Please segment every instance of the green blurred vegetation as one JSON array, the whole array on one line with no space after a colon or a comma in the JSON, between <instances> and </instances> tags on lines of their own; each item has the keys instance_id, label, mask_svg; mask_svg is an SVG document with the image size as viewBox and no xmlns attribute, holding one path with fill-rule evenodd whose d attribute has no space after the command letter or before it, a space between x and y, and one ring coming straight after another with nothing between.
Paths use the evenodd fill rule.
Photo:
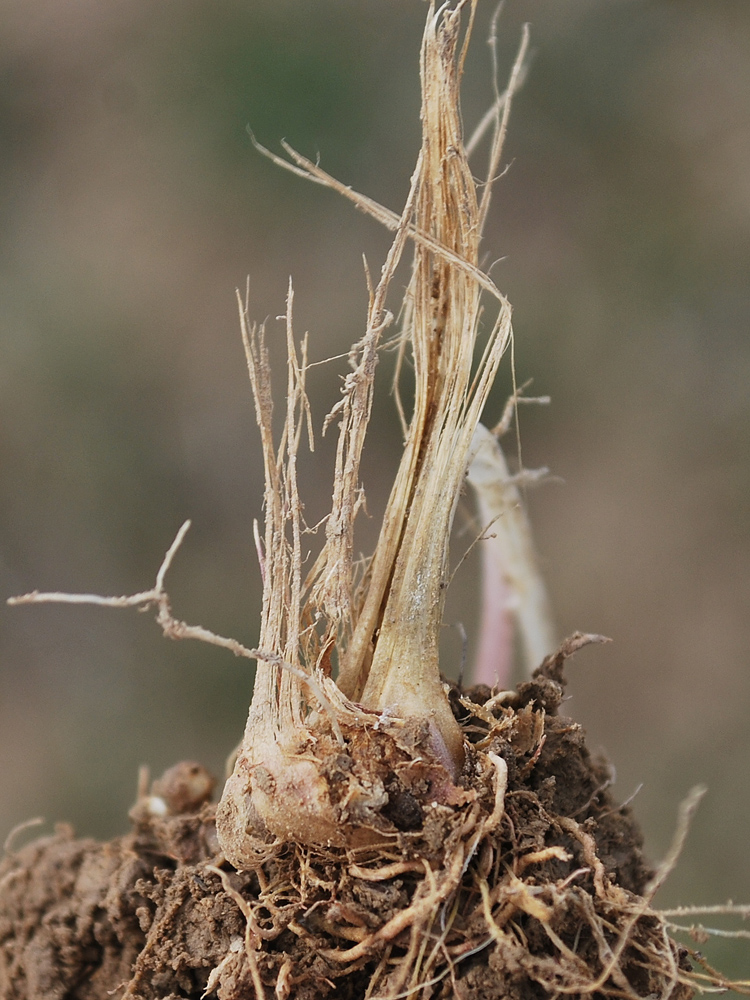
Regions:
<instances>
[{"instance_id":1,"label":"green blurred vegetation","mask_svg":"<svg viewBox=\"0 0 750 1000\"><path fill-rule=\"evenodd\" d=\"M184 517L195 522L169 580L178 615L253 643L261 597L250 528L261 512L262 480L252 406L237 328L234 288L249 279L251 314L269 320L278 385L283 385L280 314L290 273L295 278L297 331L310 330L314 360L343 352L362 331L366 301L361 255L378 271L389 236L332 194L280 171L253 151L245 127L274 150L282 136L344 181L399 209L419 142L417 56L425 4L412 0L347 5L333 0L207 4L194 0L63 5L0 2L0 486L0 577L3 595L39 588L125 593L149 587L164 551ZM524 20L531 20L534 63L514 110L507 150L508 173L497 185L486 244L493 277L514 302L518 377L554 399L551 408L522 410L524 462L549 465L563 481L529 497L562 633L579 628L612 634L613 646L581 654L571 669L571 711L616 764L621 799L644 782L635 804L652 858L666 851L679 799L699 780L710 786L679 870L664 891L664 904L750 899L746 847L750 822L750 615L750 355L747 265L750 236L750 6L744 1L508 0L501 22L500 62L508 67ZM105 837L122 830L141 762L157 772L182 757L198 758L219 773L243 726L253 678L247 666L216 650L163 641L148 616L86 609L1 608L0 620L0 829L34 815L71 820L80 832ZM382 507L399 447L385 356L365 479L373 515ZM493 6L482 4L466 81L464 115L469 131L492 99L486 33ZM325 511L331 486L329 441L302 467L310 522ZM337 393L343 361L311 371L310 392L318 428ZM468 563L453 589L449 619L473 623L475 565ZM704 949L734 975L750 975L746 942ZM498 414L510 381L504 373L490 406Z\"/></svg>"}]
</instances>

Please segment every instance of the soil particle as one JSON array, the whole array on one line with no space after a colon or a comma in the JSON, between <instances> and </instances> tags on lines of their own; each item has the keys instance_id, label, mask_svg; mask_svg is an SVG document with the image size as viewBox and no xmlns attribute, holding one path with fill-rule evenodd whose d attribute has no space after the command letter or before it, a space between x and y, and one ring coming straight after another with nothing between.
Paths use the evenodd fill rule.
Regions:
<instances>
[{"instance_id":1,"label":"soil particle","mask_svg":"<svg viewBox=\"0 0 750 1000\"><path fill-rule=\"evenodd\" d=\"M562 990L571 997L650 996L687 1000L692 991L684 982L685 959L640 898L651 875L632 813L612 800L607 762L591 759L580 726L558 714L564 688L563 663L570 645L544 663L533 679L495 705L490 690L452 691L451 702L471 745L464 777L465 801L453 806L420 802L423 779L418 768L389 760L387 816L397 830L385 849L326 849L276 843L259 845L258 861L250 871L238 872L220 855L214 827L213 781L200 765L184 762L141 791L131 812L132 832L105 844L75 838L68 826L6 855L0 866L0 999L5 1000L172 1000L215 996L222 1000L269 1000L413 996L524 1000L550 997ZM508 784L501 812L479 762L494 758L507 764ZM345 753L329 762L330 782L344 784L354 763Z\"/></svg>"}]
</instances>

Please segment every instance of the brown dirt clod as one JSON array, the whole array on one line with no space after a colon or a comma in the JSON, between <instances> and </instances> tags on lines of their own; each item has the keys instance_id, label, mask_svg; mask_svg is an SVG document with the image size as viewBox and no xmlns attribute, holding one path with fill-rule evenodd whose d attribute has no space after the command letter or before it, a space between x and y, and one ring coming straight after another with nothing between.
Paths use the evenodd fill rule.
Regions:
<instances>
[{"instance_id":1,"label":"brown dirt clod","mask_svg":"<svg viewBox=\"0 0 750 1000\"><path fill-rule=\"evenodd\" d=\"M432 808L394 776L386 812L398 832L385 848L323 849L276 842L260 846L253 868L239 873L221 856L215 832L210 776L197 764L179 764L138 796L130 833L107 843L76 839L68 826L7 854L0 866L0 997L4 1000L106 1000L217 997L221 1000L417 997L504 998L515 1000L549 996L658 997L685 1000L692 995L686 958L641 897L652 874L642 855L640 834L628 807L618 807L609 794L607 762L591 760L580 725L557 714L565 685L561 664L577 646L570 641L513 694L494 705L487 690L451 691L451 704L470 747L462 781L470 792L466 803ZM501 810L477 761L483 753L503 757L509 780ZM343 762L329 761L331 776Z\"/></svg>"}]
</instances>

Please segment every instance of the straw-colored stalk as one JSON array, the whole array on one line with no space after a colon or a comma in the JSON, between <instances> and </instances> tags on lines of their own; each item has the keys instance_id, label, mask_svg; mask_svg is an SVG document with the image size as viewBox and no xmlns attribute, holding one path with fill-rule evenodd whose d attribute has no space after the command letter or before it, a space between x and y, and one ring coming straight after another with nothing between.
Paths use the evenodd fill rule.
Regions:
<instances>
[{"instance_id":1,"label":"straw-colored stalk","mask_svg":"<svg viewBox=\"0 0 750 1000\"><path fill-rule=\"evenodd\" d=\"M511 306L478 266L479 242L500 157L512 90L524 57L520 52L507 92L498 98L487 182L479 198L464 147L459 107L459 87L468 34L460 46L460 16L467 6L473 20L474 4L462 0L453 8L431 9L421 46L422 145L401 218L344 189L360 206L396 229L378 286L371 288L366 333L350 352L351 367L340 400L328 418L340 423L333 495L323 548L306 580L302 574L302 520L296 472L297 454L306 413L304 345L301 360L293 340L291 288L287 308L288 381L286 418L279 446L273 445L270 376L263 329L249 326L246 305L241 305L242 327L265 463L264 591L260 646L269 653L259 664L246 731L218 811L218 835L229 858L241 866L260 834L313 843L341 844L375 840L385 832L377 813L387 799L380 781L369 774L362 744L393 741L442 773L433 783L437 798L449 802L464 761L463 736L451 710L439 675L438 642L447 583L448 545L453 517L471 455L472 440L501 358L511 338ZM390 283L408 241L414 244L413 271L402 308L401 343L414 360L415 396L404 449L375 550L363 579L357 579L353 554L354 521L363 501L359 466L371 411L375 369L383 332L392 319L385 306ZM329 753L349 759L349 788L335 803L322 770ZM482 290L490 291L496 304L478 363L473 362L479 336ZM289 149L298 173L341 188L317 167ZM331 660L338 662L337 682L331 678ZM308 673L324 701L304 681Z\"/></svg>"}]
</instances>

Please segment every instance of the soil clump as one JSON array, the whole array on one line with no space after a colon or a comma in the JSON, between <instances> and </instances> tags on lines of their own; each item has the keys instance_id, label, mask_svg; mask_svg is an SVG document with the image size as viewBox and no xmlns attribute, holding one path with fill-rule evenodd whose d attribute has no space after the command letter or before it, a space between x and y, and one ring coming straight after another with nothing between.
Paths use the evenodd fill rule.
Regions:
<instances>
[{"instance_id":1,"label":"soil clump","mask_svg":"<svg viewBox=\"0 0 750 1000\"><path fill-rule=\"evenodd\" d=\"M69 826L7 854L0 865L0 997L4 1000L157 1000L216 996L221 1000L320 1000L324 998L445 997L522 1000L550 995L690 998L687 953L670 940L662 921L649 907L648 884L653 874L642 855L642 837L628 806L617 806L610 794L611 771L605 760L591 758L580 725L558 713L564 690L563 662L587 637L572 637L518 690L494 696L488 688L451 689L450 701L469 745L464 778L467 802L451 808L429 802L429 789L406 788L394 775L383 814L395 828L386 849L314 848L276 841L258 845L257 863L240 873L220 853L214 825L213 780L199 764L179 763L140 795L131 812L132 832L107 843L75 838ZM507 786L499 802L472 777L471 747L501 758L507 766Z\"/></svg>"}]
</instances>

